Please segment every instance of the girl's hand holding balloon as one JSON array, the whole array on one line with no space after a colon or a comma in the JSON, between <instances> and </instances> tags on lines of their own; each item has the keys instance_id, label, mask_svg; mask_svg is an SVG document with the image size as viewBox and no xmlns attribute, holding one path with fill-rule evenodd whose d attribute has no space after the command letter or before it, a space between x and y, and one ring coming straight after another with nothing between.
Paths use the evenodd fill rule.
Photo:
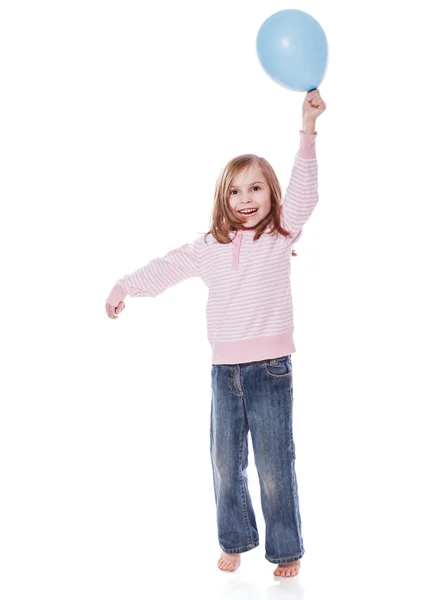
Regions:
<instances>
[{"instance_id":1,"label":"girl's hand holding balloon","mask_svg":"<svg viewBox=\"0 0 447 600\"><path fill-rule=\"evenodd\" d=\"M326 105L324 101L321 97L318 89L307 92L303 104L303 120L307 119L311 119L316 120L326 109Z\"/></svg>"},{"instance_id":2,"label":"girl's hand holding balloon","mask_svg":"<svg viewBox=\"0 0 447 600\"><path fill-rule=\"evenodd\" d=\"M310 91L306 95L303 104L302 113L304 134L313 135L315 132L315 124L316 120L326 109L326 105L324 101L321 97L318 89Z\"/></svg>"}]
</instances>

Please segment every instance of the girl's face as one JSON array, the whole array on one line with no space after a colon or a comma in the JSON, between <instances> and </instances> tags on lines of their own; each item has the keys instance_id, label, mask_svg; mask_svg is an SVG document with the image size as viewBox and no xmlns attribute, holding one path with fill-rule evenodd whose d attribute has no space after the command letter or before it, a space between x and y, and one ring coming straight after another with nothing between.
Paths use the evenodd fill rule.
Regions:
<instances>
[{"instance_id":1,"label":"girl's face","mask_svg":"<svg viewBox=\"0 0 447 600\"><path fill-rule=\"evenodd\" d=\"M241 227L246 228L253 228L268 215L271 209L271 192L266 180L260 168L257 164L251 164L247 169L234 177L231 183L230 190L230 207L240 216L245 219L245 224ZM256 209L254 213L244 215L241 210L246 212L249 209Z\"/></svg>"}]
</instances>

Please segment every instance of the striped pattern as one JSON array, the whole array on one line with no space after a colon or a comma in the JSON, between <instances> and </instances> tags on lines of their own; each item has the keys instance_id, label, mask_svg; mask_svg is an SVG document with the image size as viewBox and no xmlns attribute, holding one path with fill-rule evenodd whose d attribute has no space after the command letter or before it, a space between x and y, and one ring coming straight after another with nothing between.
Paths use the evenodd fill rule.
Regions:
<instances>
[{"instance_id":1,"label":"striped pattern","mask_svg":"<svg viewBox=\"0 0 447 600\"><path fill-rule=\"evenodd\" d=\"M156 297L168 288L190 277L200 277L209 289L206 314L208 339L211 345L213 363L240 363L286 355L295 350L293 343L293 307L290 280L291 247L301 236L303 226L309 218L318 201L318 173L315 145L316 136L306 136L300 131L300 148L295 159L291 177L281 208L281 217L284 228L292 233L288 238L276 234L264 233L258 241L253 241L254 231L240 230L232 234L232 244L220 244L210 234L206 239L202 236L169 252L162 257L153 259L145 266L118 280L106 301L115 306L127 295Z\"/></svg>"}]
</instances>

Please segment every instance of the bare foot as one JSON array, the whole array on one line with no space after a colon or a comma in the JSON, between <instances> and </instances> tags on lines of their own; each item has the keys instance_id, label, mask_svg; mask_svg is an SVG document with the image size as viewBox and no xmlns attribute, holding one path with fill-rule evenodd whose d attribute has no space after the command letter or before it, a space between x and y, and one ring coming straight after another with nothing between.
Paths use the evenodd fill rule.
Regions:
<instances>
[{"instance_id":1,"label":"bare foot","mask_svg":"<svg viewBox=\"0 0 447 600\"><path fill-rule=\"evenodd\" d=\"M300 567L300 560L289 563L284 563L279 565L274 572L274 575L278 576L287 577L293 577L298 575Z\"/></svg>"},{"instance_id":2,"label":"bare foot","mask_svg":"<svg viewBox=\"0 0 447 600\"><path fill-rule=\"evenodd\" d=\"M224 571L235 571L239 566L241 561L240 554L228 554L223 551L220 558L218 561L218 568Z\"/></svg>"}]
</instances>

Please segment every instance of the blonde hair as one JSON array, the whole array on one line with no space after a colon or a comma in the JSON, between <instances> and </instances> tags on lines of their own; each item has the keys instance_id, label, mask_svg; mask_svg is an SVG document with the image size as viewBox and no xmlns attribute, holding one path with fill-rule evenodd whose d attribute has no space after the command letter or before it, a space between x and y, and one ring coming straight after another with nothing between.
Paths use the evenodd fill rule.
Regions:
<instances>
[{"instance_id":1,"label":"blonde hair","mask_svg":"<svg viewBox=\"0 0 447 600\"><path fill-rule=\"evenodd\" d=\"M224 244L231 243L229 232L240 229L245 222L232 211L230 204L230 186L235 176L244 171L252 165L257 164L266 180L271 192L271 209L268 215L257 224L254 242L260 237L270 224L270 234L278 234L286 236L292 235L280 225L281 188L278 179L272 167L266 159L253 154L244 154L231 159L221 172L216 183L210 229L205 236L212 234L217 241ZM292 256L297 256L296 252L292 249Z\"/></svg>"}]
</instances>

